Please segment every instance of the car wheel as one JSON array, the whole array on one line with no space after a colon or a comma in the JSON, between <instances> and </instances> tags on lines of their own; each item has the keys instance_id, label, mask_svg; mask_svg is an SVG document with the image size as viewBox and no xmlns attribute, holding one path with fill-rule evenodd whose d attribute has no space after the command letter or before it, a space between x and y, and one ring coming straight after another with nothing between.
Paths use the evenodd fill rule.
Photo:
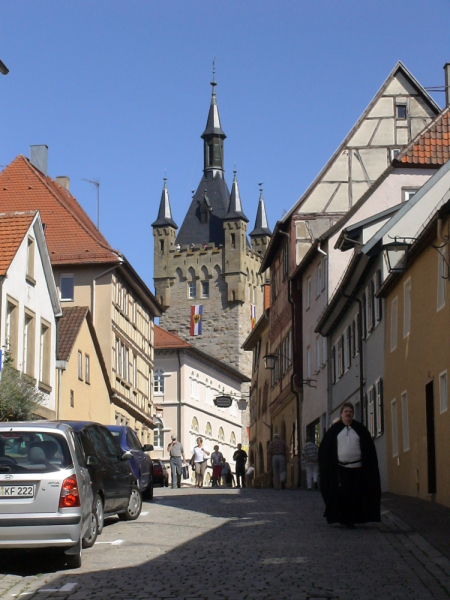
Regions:
<instances>
[{"instance_id":1,"label":"car wheel","mask_svg":"<svg viewBox=\"0 0 450 600\"><path fill-rule=\"evenodd\" d=\"M131 491L127 507L124 513L119 514L119 518L127 521L131 520L135 520L139 517L142 507L142 497L141 493L136 485L133 485Z\"/></svg>"},{"instance_id":2,"label":"car wheel","mask_svg":"<svg viewBox=\"0 0 450 600\"><path fill-rule=\"evenodd\" d=\"M94 545L97 538L98 532L98 525L97 516L95 512L91 512L88 532L82 541L82 545L83 549L90 548Z\"/></svg>"},{"instance_id":3,"label":"car wheel","mask_svg":"<svg viewBox=\"0 0 450 600\"><path fill-rule=\"evenodd\" d=\"M69 549L70 554L65 553L65 561L69 569L76 569L81 567L82 561L82 541L81 536L79 542L73 547Z\"/></svg>"},{"instance_id":4,"label":"car wheel","mask_svg":"<svg viewBox=\"0 0 450 600\"><path fill-rule=\"evenodd\" d=\"M104 512L103 501L100 495L96 494L93 507L95 513L97 518L97 534L99 535L102 533L104 525Z\"/></svg>"}]
</instances>

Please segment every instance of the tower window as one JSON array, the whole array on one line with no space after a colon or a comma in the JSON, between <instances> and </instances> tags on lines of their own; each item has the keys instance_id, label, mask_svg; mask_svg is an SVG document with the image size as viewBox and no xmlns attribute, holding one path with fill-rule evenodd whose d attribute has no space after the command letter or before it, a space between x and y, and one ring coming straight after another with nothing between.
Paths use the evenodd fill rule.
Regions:
<instances>
[{"instance_id":1,"label":"tower window","mask_svg":"<svg viewBox=\"0 0 450 600\"><path fill-rule=\"evenodd\" d=\"M161 254L164 254L164 240L160 240L160 248Z\"/></svg>"},{"instance_id":2,"label":"tower window","mask_svg":"<svg viewBox=\"0 0 450 600\"><path fill-rule=\"evenodd\" d=\"M205 281L207 282L202 282L202 298L209 298L209 282Z\"/></svg>"},{"instance_id":3,"label":"tower window","mask_svg":"<svg viewBox=\"0 0 450 600\"><path fill-rule=\"evenodd\" d=\"M233 232L231 235L231 247L234 248L235 248L235 235Z\"/></svg>"},{"instance_id":4,"label":"tower window","mask_svg":"<svg viewBox=\"0 0 450 600\"><path fill-rule=\"evenodd\" d=\"M195 299L196 297L196 283L194 282L189 282L188 285L188 297L191 299Z\"/></svg>"}]
</instances>

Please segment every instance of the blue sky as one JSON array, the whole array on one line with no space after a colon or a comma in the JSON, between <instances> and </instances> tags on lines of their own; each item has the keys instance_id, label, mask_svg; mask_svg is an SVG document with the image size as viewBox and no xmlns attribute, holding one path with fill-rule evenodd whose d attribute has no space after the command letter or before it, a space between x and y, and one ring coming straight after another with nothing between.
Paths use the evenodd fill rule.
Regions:
<instances>
[{"instance_id":1,"label":"blue sky","mask_svg":"<svg viewBox=\"0 0 450 600\"><path fill-rule=\"evenodd\" d=\"M122 251L153 290L153 238L151 224L156 217L166 168L174 220L180 225L202 174L203 156L201 134L205 126L209 106L212 59L216 55L217 96L225 141L226 178L230 188L235 162L244 209L253 228L258 198L258 181L264 181L264 193L271 227L300 197L350 129L399 59L424 86L444 85L443 64L450 60L448 41L450 0L394 2L386 0L296 0L159 1L109 0L63 1L1 0L0 58L11 71L0 79L1 134L0 143L0 165L6 165L20 153L28 157L30 144L49 145L49 176L68 175L72 192L92 219L96 220L96 190L81 179L100 179L100 227L110 244ZM444 94L434 94L435 100L443 107Z\"/></svg>"}]
</instances>

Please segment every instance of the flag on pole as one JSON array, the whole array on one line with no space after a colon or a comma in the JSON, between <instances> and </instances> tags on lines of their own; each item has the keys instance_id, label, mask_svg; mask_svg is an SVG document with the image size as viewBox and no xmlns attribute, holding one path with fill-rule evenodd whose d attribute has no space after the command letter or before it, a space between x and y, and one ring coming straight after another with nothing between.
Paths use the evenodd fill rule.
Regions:
<instances>
[{"instance_id":1,"label":"flag on pole","mask_svg":"<svg viewBox=\"0 0 450 600\"><path fill-rule=\"evenodd\" d=\"M203 305L191 305L191 318L190 331L190 335L193 336L201 335L202 331L202 313Z\"/></svg>"},{"instance_id":2,"label":"flag on pole","mask_svg":"<svg viewBox=\"0 0 450 600\"><path fill-rule=\"evenodd\" d=\"M251 305L251 323L252 329L254 328L256 321L256 305L252 304Z\"/></svg>"}]
</instances>

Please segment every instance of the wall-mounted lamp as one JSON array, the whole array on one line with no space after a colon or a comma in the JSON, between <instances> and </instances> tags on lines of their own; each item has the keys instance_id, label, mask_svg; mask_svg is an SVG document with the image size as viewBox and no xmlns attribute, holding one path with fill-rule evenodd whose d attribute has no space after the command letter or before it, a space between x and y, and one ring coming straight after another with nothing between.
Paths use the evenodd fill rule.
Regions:
<instances>
[{"instance_id":1,"label":"wall-mounted lamp","mask_svg":"<svg viewBox=\"0 0 450 600\"><path fill-rule=\"evenodd\" d=\"M411 245L404 240L400 242L396 237L393 242L383 244L382 248L389 273L403 273L406 269L407 259L410 246Z\"/></svg>"},{"instance_id":2,"label":"wall-mounted lamp","mask_svg":"<svg viewBox=\"0 0 450 600\"><path fill-rule=\"evenodd\" d=\"M268 354L263 357L264 363L266 369L270 370L274 370L276 366L276 362L281 358L285 359L288 363L288 369L293 363L289 358L282 354ZM303 385L307 385L310 387L317 387L311 384L318 382L315 380L311 379L302 380Z\"/></svg>"}]
</instances>

